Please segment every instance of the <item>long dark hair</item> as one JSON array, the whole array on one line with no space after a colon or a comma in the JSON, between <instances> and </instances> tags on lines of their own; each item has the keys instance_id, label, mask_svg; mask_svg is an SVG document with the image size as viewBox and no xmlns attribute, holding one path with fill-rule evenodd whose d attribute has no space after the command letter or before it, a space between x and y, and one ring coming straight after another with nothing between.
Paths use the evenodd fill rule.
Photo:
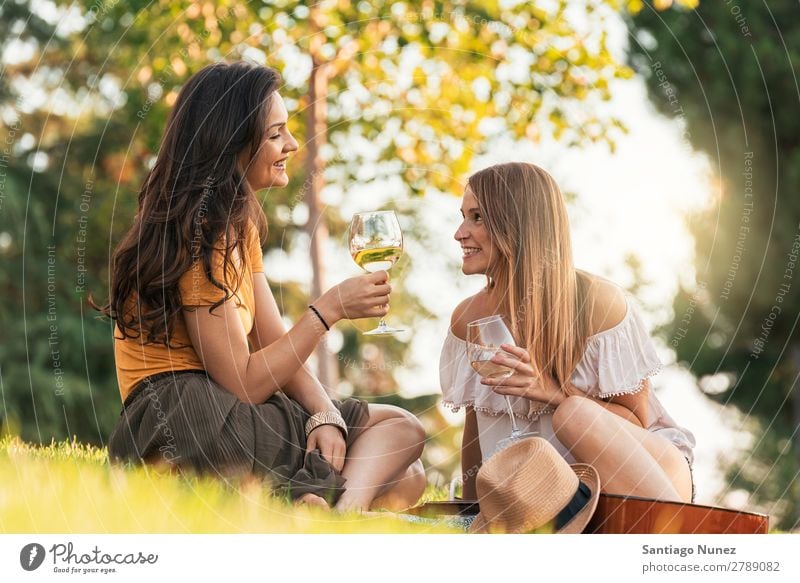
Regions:
<instances>
[{"instance_id":1,"label":"long dark hair","mask_svg":"<svg viewBox=\"0 0 800 583\"><path fill-rule=\"evenodd\" d=\"M225 293L225 297L212 306L212 310L220 306L236 291L246 264L245 240L250 221L254 222L262 241L266 232L266 219L260 205L245 179L239 160L244 153L249 163L262 143L272 95L279 88L281 77L274 69L242 62L210 64L192 76L182 88L169 118L156 161L139 192L138 211L133 224L116 249L112 259L109 303L96 309L115 320L123 338L145 336L146 342L170 344L169 337L183 308L177 281L197 261L202 261L202 267L210 282ZM217 281L212 272L212 256L215 250L223 253L223 281ZM234 250L239 255L240 267L234 268Z\"/></svg>"}]
</instances>

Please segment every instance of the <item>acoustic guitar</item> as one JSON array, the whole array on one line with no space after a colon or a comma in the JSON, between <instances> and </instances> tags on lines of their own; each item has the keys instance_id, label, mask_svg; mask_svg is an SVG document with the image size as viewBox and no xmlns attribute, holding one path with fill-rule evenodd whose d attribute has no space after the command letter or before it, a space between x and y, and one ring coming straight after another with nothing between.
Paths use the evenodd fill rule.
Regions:
<instances>
[{"instance_id":1,"label":"acoustic guitar","mask_svg":"<svg viewBox=\"0 0 800 583\"><path fill-rule=\"evenodd\" d=\"M600 493L597 509L583 533L609 534L767 534L769 525L768 515L703 505L660 501L644 498ZM479 507L478 501L452 500L430 502L405 511L410 514L432 518L438 516L468 516L477 514Z\"/></svg>"},{"instance_id":2,"label":"acoustic guitar","mask_svg":"<svg viewBox=\"0 0 800 583\"><path fill-rule=\"evenodd\" d=\"M583 533L620 534L645 534L649 533L668 534L767 534L770 520L767 515L718 507L684 503L659 501L646 498L600 493L597 509Z\"/></svg>"}]
</instances>

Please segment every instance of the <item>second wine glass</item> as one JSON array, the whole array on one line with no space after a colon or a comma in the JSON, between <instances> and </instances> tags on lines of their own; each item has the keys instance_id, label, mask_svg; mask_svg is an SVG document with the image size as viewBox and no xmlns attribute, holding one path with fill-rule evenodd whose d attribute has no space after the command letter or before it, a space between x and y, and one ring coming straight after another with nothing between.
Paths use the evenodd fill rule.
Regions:
<instances>
[{"instance_id":1,"label":"second wine glass","mask_svg":"<svg viewBox=\"0 0 800 583\"><path fill-rule=\"evenodd\" d=\"M497 379L507 378L512 375L514 370L506 366L491 361L492 357L504 351L500 348L502 344L516 345L514 338L500 315L494 315L467 323L467 353L470 364L475 371L482 377ZM511 432L510 436L498 442L496 451L500 451L509 445L524 438L538 436L535 432L522 432L516 422L510 397L505 394L505 401L511 424Z\"/></svg>"},{"instance_id":2,"label":"second wine glass","mask_svg":"<svg viewBox=\"0 0 800 583\"><path fill-rule=\"evenodd\" d=\"M349 235L349 249L354 260L361 268L370 273L382 270L388 271L397 261L403 253L403 241L402 232L397 217L393 211L372 211L355 214L351 220ZM402 332L403 328L394 328L387 325L384 318L381 318L378 328L363 333L367 335L386 335Z\"/></svg>"}]
</instances>

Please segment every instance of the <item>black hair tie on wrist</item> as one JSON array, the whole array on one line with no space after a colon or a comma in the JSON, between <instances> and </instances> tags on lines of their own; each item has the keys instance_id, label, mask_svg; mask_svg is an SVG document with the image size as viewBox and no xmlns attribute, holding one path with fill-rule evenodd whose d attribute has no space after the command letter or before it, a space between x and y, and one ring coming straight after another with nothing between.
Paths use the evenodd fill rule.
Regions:
<instances>
[{"instance_id":1,"label":"black hair tie on wrist","mask_svg":"<svg viewBox=\"0 0 800 583\"><path fill-rule=\"evenodd\" d=\"M309 305L309 307L319 319L326 329L326 331L330 331L330 327L315 306L311 305Z\"/></svg>"}]
</instances>

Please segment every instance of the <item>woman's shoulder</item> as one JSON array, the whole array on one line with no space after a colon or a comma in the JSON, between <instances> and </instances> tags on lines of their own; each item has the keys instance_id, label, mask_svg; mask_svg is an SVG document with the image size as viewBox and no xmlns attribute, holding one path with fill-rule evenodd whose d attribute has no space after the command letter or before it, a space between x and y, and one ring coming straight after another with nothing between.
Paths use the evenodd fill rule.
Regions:
<instances>
[{"instance_id":1,"label":"woman's shoulder","mask_svg":"<svg viewBox=\"0 0 800 583\"><path fill-rule=\"evenodd\" d=\"M582 274L590 279L586 294L588 306L592 311L589 318L589 336L584 355L575 370L572 380L573 384L592 395L603 398L638 392L643 386L643 381L657 373L661 367L661 362L648 330L639 313L637 303L623 288L601 277Z\"/></svg>"},{"instance_id":2,"label":"woman's shoulder","mask_svg":"<svg viewBox=\"0 0 800 583\"><path fill-rule=\"evenodd\" d=\"M590 316L589 321L589 335L593 336L611 330L621 324L628 315L628 303L626 293L621 287L609 280L593 274L581 272L589 282L587 298Z\"/></svg>"},{"instance_id":3,"label":"woman's shoulder","mask_svg":"<svg viewBox=\"0 0 800 583\"><path fill-rule=\"evenodd\" d=\"M490 315L495 312L491 308L486 290L482 290L477 293L465 299L459 303L453 311L451 318L451 323L450 327L453 334L464 341L466 337L467 324L472 321Z\"/></svg>"}]
</instances>

